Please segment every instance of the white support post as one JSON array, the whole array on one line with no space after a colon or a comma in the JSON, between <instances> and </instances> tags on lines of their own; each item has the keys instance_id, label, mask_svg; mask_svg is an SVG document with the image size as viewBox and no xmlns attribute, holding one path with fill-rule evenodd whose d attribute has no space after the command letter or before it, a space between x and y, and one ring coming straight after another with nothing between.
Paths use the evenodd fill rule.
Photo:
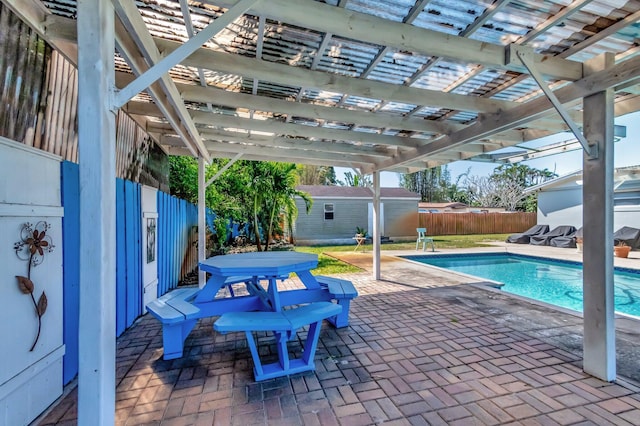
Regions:
<instances>
[{"instance_id":1,"label":"white support post","mask_svg":"<svg viewBox=\"0 0 640 426\"><path fill-rule=\"evenodd\" d=\"M114 10L111 1L86 0L78 2L77 30L78 34L78 124L80 200L80 260L79 337L78 424L83 425L113 425L115 420L115 367L116 303L115 272L116 268L115 173L115 114L110 108L114 87Z\"/></svg>"},{"instance_id":2,"label":"white support post","mask_svg":"<svg viewBox=\"0 0 640 426\"><path fill-rule=\"evenodd\" d=\"M381 241L380 230L380 172L376 170L373 174L373 248L373 278L378 281L381 277L380 264Z\"/></svg>"},{"instance_id":3,"label":"white support post","mask_svg":"<svg viewBox=\"0 0 640 426\"><path fill-rule=\"evenodd\" d=\"M201 156L198 159L198 261L200 262L206 259L206 190L205 179L206 165L205 161ZM206 275L204 271L199 270L198 277L198 283L200 288L203 288L206 282Z\"/></svg>"},{"instance_id":4,"label":"white support post","mask_svg":"<svg viewBox=\"0 0 640 426\"><path fill-rule=\"evenodd\" d=\"M584 250L583 258L584 330L584 371L603 380L613 381L616 377L614 298L613 267L613 195L614 145L614 93L612 88L584 98L584 132L589 144L596 146L599 154L596 159L585 153L583 163L583 200ZM614 64L614 55L604 54L585 62L585 73L589 74L606 69Z\"/></svg>"}]
</instances>

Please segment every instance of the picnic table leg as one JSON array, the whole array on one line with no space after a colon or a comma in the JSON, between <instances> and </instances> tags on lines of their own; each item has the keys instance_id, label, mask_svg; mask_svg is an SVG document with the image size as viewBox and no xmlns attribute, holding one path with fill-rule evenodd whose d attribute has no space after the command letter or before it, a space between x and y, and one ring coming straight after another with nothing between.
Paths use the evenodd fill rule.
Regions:
<instances>
[{"instance_id":1,"label":"picnic table leg","mask_svg":"<svg viewBox=\"0 0 640 426\"><path fill-rule=\"evenodd\" d=\"M320 332L321 328L321 321L310 324L305 345L303 351L302 358L305 364L312 367L314 366L314 357L317 347Z\"/></svg>"},{"instance_id":2,"label":"picnic table leg","mask_svg":"<svg viewBox=\"0 0 640 426\"><path fill-rule=\"evenodd\" d=\"M189 320L176 324L163 324L163 349L164 347L163 359L166 360L181 358L183 355L184 342L195 325L197 320Z\"/></svg>"},{"instance_id":3,"label":"picnic table leg","mask_svg":"<svg viewBox=\"0 0 640 426\"><path fill-rule=\"evenodd\" d=\"M288 371L290 367L290 363L287 346L288 337L286 332L274 332L276 339L277 346L278 352L279 364L283 371Z\"/></svg>"},{"instance_id":4,"label":"picnic table leg","mask_svg":"<svg viewBox=\"0 0 640 426\"><path fill-rule=\"evenodd\" d=\"M264 373L261 362L259 356L258 350L254 339L252 331L248 330L245 332L247 340L248 345L254 362L254 371L255 377L262 377Z\"/></svg>"},{"instance_id":5,"label":"picnic table leg","mask_svg":"<svg viewBox=\"0 0 640 426\"><path fill-rule=\"evenodd\" d=\"M268 277L269 284L268 285L268 290L269 298L271 302L273 311L280 312L282 307L280 302L279 293L277 289L277 277Z\"/></svg>"}]
</instances>

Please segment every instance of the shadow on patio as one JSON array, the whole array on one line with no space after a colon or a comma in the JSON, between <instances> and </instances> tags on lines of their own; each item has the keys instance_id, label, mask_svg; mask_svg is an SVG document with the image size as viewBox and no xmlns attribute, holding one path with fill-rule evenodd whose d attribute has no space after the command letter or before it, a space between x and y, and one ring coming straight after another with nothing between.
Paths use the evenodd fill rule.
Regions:
<instances>
[{"instance_id":1,"label":"shadow on patio","mask_svg":"<svg viewBox=\"0 0 640 426\"><path fill-rule=\"evenodd\" d=\"M383 267L383 281L375 281L366 272L345 276L353 281L361 295L352 303L351 326L337 330L324 322L316 359L316 371L258 383L253 381L252 360L243 333L217 334L212 329L213 318L200 322L187 340L183 359L162 361L161 325L147 314L117 341L117 424L149 424L293 424L352 425L363 424L531 424L637 424L640 417L640 394L632 379L640 382L639 336L618 332L618 373L625 377L616 384L606 383L585 374L581 368L581 318L463 283L463 278L415 267L406 261ZM39 424L74 424L76 414L76 394L74 390L50 412ZM263 355L277 357L269 336L260 345ZM300 352L300 340L305 337L301 331L289 349ZM286 286L298 286L297 280L287 280Z\"/></svg>"}]
</instances>

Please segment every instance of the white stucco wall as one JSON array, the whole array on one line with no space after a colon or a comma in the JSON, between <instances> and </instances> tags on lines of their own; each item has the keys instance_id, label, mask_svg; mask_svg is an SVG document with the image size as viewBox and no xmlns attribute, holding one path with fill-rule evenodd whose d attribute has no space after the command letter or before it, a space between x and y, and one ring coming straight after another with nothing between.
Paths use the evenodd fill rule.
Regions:
<instances>
[{"instance_id":1,"label":"white stucco wall","mask_svg":"<svg viewBox=\"0 0 640 426\"><path fill-rule=\"evenodd\" d=\"M538 199L537 224L547 224L552 229L558 226L567 225L572 225L579 229L582 225L582 216L583 212L582 199L582 187L576 186L572 188L557 189L546 191L541 191L538 195Z\"/></svg>"},{"instance_id":2,"label":"white stucco wall","mask_svg":"<svg viewBox=\"0 0 640 426\"><path fill-rule=\"evenodd\" d=\"M566 188L555 188L551 190L545 190L538 193L538 201L537 224L548 224L552 230L555 226L567 225L572 225L579 229L582 225L583 206L582 203L582 187L578 186ZM624 226L640 228L640 205L614 206L614 231Z\"/></svg>"}]
</instances>

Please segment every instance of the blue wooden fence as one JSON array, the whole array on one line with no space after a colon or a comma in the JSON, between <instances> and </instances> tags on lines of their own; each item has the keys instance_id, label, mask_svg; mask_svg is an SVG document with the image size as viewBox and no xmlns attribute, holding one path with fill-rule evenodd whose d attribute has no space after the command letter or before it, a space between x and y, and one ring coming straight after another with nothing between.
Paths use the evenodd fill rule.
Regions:
<instances>
[{"instance_id":1,"label":"blue wooden fence","mask_svg":"<svg viewBox=\"0 0 640 426\"><path fill-rule=\"evenodd\" d=\"M80 253L79 240L79 180L78 165L64 160L61 167L62 201L64 208L64 216L62 222L63 255L63 339L65 346L65 354L63 358L63 382L66 384L76 376L78 371L78 330L79 308L79 257Z\"/></svg>"},{"instance_id":2,"label":"blue wooden fence","mask_svg":"<svg viewBox=\"0 0 640 426\"><path fill-rule=\"evenodd\" d=\"M143 313L142 246L142 229L141 184L116 178L116 336L120 335ZM61 165L62 201L64 207L63 230L63 291L64 318L63 331L66 350L63 362L63 377L65 385L77 375L78 363L79 259L80 255L79 240L80 217L79 210L79 173L78 164L65 161ZM195 245L197 220L197 206L158 191L157 196L158 216L157 235L158 241L158 296L177 286L178 281L197 266L197 249Z\"/></svg>"},{"instance_id":3,"label":"blue wooden fence","mask_svg":"<svg viewBox=\"0 0 640 426\"><path fill-rule=\"evenodd\" d=\"M141 225L142 221L141 200L141 185L136 183L116 178L116 336L121 335L143 312L143 296L142 267L141 263L142 255L142 242Z\"/></svg>"},{"instance_id":4,"label":"blue wooden fence","mask_svg":"<svg viewBox=\"0 0 640 426\"><path fill-rule=\"evenodd\" d=\"M197 239L197 206L159 191L157 195L158 218L157 229L158 264L158 297L175 288L180 280L184 278L186 274L197 267L197 249L196 245Z\"/></svg>"}]
</instances>

